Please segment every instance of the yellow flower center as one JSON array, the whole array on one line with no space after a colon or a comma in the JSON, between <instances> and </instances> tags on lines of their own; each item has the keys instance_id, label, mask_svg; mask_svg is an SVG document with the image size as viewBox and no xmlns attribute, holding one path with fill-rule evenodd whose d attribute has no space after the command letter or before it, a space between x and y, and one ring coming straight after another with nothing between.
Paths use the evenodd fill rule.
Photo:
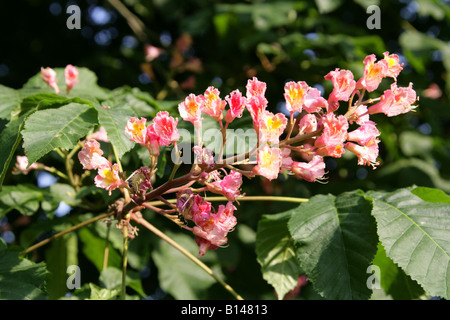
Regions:
<instances>
[{"instance_id":1,"label":"yellow flower center","mask_svg":"<svg viewBox=\"0 0 450 320\"><path fill-rule=\"evenodd\" d=\"M397 62L392 58L387 58L385 59L388 63L388 66L391 67Z\"/></svg>"},{"instance_id":2,"label":"yellow flower center","mask_svg":"<svg viewBox=\"0 0 450 320\"><path fill-rule=\"evenodd\" d=\"M116 178L113 172L110 168L107 168L103 169L104 182L109 185L116 181Z\"/></svg>"},{"instance_id":3,"label":"yellow flower center","mask_svg":"<svg viewBox=\"0 0 450 320\"><path fill-rule=\"evenodd\" d=\"M199 106L195 101L191 101L187 104L186 108L187 106L187 112L192 116L196 114Z\"/></svg>"},{"instance_id":4,"label":"yellow flower center","mask_svg":"<svg viewBox=\"0 0 450 320\"><path fill-rule=\"evenodd\" d=\"M269 152L265 152L262 157L262 166L266 167L271 165L272 163L272 159L273 161L271 153L268 151Z\"/></svg>"},{"instance_id":5,"label":"yellow flower center","mask_svg":"<svg viewBox=\"0 0 450 320\"><path fill-rule=\"evenodd\" d=\"M271 117L267 119L267 126L269 129L270 130L275 130L281 127L282 123L282 122L279 118L275 117Z\"/></svg>"},{"instance_id":6,"label":"yellow flower center","mask_svg":"<svg viewBox=\"0 0 450 320\"><path fill-rule=\"evenodd\" d=\"M302 90L302 88L298 87L300 88L291 88L289 91L289 95L293 101L298 100L300 100L304 95L304 90Z\"/></svg>"}]
</instances>

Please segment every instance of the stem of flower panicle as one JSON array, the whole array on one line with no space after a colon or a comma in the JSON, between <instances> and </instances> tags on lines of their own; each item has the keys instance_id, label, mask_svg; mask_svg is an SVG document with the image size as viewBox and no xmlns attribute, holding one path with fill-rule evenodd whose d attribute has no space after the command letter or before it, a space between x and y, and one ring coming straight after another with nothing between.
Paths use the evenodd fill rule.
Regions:
<instances>
[{"instance_id":1,"label":"stem of flower panicle","mask_svg":"<svg viewBox=\"0 0 450 320\"><path fill-rule=\"evenodd\" d=\"M126 280L127 262L128 242L128 221L124 221L126 222L122 224L123 236L123 251L122 272L122 281L121 296L121 300L125 300L126 298Z\"/></svg>"},{"instance_id":2,"label":"stem of flower panicle","mask_svg":"<svg viewBox=\"0 0 450 320\"><path fill-rule=\"evenodd\" d=\"M244 300L241 296L235 292L233 288L226 283L220 278L206 265L196 257L189 252L172 239L151 224L146 220L139 216L133 213L131 215L131 219L147 228L149 230L175 248L184 255L196 264L206 272L212 277L228 291L238 300Z\"/></svg>"}]
</instances>

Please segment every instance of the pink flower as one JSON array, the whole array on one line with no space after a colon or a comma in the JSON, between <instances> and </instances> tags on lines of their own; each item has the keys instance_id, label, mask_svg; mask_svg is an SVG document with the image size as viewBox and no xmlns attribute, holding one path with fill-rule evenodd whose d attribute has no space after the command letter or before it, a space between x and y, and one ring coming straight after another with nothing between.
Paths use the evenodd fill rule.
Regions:
<instances>
[{"instance_id":1,"label":"pink flower","mask_svg":"<svg viewBox=\"0 0 450 320\"><path fill-rule=\"evenodd\" d=\"M385 75L386 76L394 78L396 80L397 77L403 68L403 62L401 65L399 62L399 56L395 54L393 54L389 55L389 52L384 52L383 55L384 55L384 59L387 63L388 64L388 68Z\"/></svg>"},{"instance_id":2,"label":"pink flower","mask_svg":"<svg viewBox=\"0 0 450 320\"><path fill-rule=\"evenodd\" d=\"M281 113L274 114L268 111L264 111L261 117L259 128L260 132L259 134L260 142L279 143L279 138L283 133L286 127L287 123L287 119L285 115Z\"/></svg>"},{"instance_id":3,"label":"pink flower","mask_svg":"<svg viewBox=\"0 0 450 320\"><path fill-rule=\"evenodd\" d=\"M14 167L12 172L14 175L21 174L22 174L26 175L32 170L38 169L39 167L38 163L33 163L29 166L28 167L29 162L27 156L17 156L16 159L16 163Z\"/></svg>"},{"instance_id":4,"label":"pink flower","mask_svg":"<svg viewBox=\"0 0 450 320\"><path fill-rule=\"evenodd\" d=\"M382 96L380 102L368 108L369 114L383 113L390 117L409 112L417 107L412 105L417 99L416 93L412 88L412 83L410 83L408 87L397 87L396 83L393 83L390 90L386 90Z\"/></svg>"},{"instance_id":5,"label":"pink flower","mask_svg":"<svg viewBox=\"0 0 450 320\"><path fill-rule=\"evenodd\" d=\"M203 96L202 111L206 114L212 116L215 120L220 121L224 118L222 112L224 110L226 105L226 101L222 100L219 96L220 96L220 91L212 86L208 87Z\"/></svg>"},{"instance_id":6,"label":"pink flower","mask_svg":"<svg viewBox=\"0 0 450 320\"><path fill-rule=\"evenodd\" d=\"M303 109L307 112L309 113L320 112L322 108L329 109L329 107L328 103L326 99L322 97L320 91L316 88L310 87L305 97L304 98Z\"/></svg>"},{"instance_id":7,"label":"pink flower","mask_svg":"<svg viewBox=\"0 0 450 320\"><path fill-rule=\"evenodd\" d=\"M204 102L203 96L197 96L191 93L190 95L185 98L185 101L179 104L178 107L180 115L184 120L192 123L196 128L200 126L202 118L201 117L202 106Z\"/></svg>"},{"instance_id":8,"label":"pink flower","mask_svg":"<svg viewBox=\"0 0 450 320\"><path fill-rule=\"evenodd\" d=\"M145 45L145 49L144 47L145 53L145 57L146 61L152 61L160 56L164 51L165 50L151 45Z\"/></svg>"},{"instance_id":9,"label":"pink flower","mask_svg":"<svg viewBox=\"0 0 450 320\"><path fill-rule=\"evenodd\" d=\"M155 123L152 123L147 127L146 132L146 143L145 145L149 151L150 154L154 156L158 156L160 153L160 146L161 148L160 141L160 137L158 133L156 132L155 127Z\"/></svg>"},{"instance_id":10,"label":"pink flower","mask_svg":"<svg viewBox=\"0 0 450 320\"><path fill-rule=\"evenodd\" d=\"M281 154L281 149L274 147L270 148L266 143L264 146L259 149L257 156L257 165L253 169L254 173L263 176L269 180L276 179L280 170L282 157Z\"/></svg>"},{"instance_id":11,"label":"pink flower","mask_svg":"<svg viewBox=\"0 0 450 320\"><path fill-rule=\"evenodd\" d=\"M89 170L93 169L97 169L103 166L109 166L110 162L102 156L104 152L100 149L100 145L98 141L93 139L86 141L82 149L78 154L78 158L80 162L83 166L83 169L87 169Z\"/></svg>"},{"instance_id":12,"label":"pink flower","mask_svg":"<svg viewBox=\"0 0 450 320\"><path fill-rule=\"evenodd\" d=\"M196 156L196 163L200 164L201 165L206 165L210 167L214 167L214 156L212 151L206 148L205 148L203 148L197 145L193 147L193 151Z\"/></svg>"},{"instance_id":13,"label":"pink flower","mask_svg":"<svg viewBox=\"0 0 450 320\"><path fill-rule=\"evenodd\" d=\"M50 87L54 89L56 94L60 94L60 90L57 84L56 72L52 69L49 67L45 68L41 67L41 74L42 78Z\"/></svg>"},{"instance_id":14,"label":"pink flower","mask_svg":"<svg viewBox=\"0 0 450 320\"><path fill-rule=\"evenodd\" d=\"M251 96L251 97L247 99L247 104L246 106L252 118L255 131L258 132L259 130L259 126L262 116L266 109L268 102L266 98L264 96L260 95L255 95L257 96Z\"/></svg>"},{"instance_id":15,"label":"pink flower","mask_svg":"<svg viewBox=\"0 0 450 320\"><path fill-rule=\"evenodd\" d=\"M348 101L356 86L356 82L353 75L351 71L347 70L341 70L337 68L333 71L329 72L324 78L327 80L331 80L333 85L333 90L329 96L328 102L330 106L329 112L334 111L338 109L339 105L338 101Z\"/></svg>"},{"instance_id":16,"label":"pink flower","mask_svg":"<svg viewBox=\"0 0 450 320\"><path fill-rule=\"evenodd\" d=\"M207 183L207 187L209 191L220 194L224 195L229 201L233 202L236 198L240 196L240 188L242 184L242 174L238 172L232 171L221 180L219 180L209 183Z\"/></svg>"},{"instance_id":17,"label":"pink flower","mask_svg":"<svg viewBox=\"0 0 450 320\"><path fill-rule=\"evenodd\" d=\"M376 128L376 124L372 121L368 121L363 124L357 129L348 133L347 138L347 140L356 142L361 145L367 145L369 144L376 139L376 137L380 135L380 131Z\"/></svg>"},{"instance_id":18,"label":"pink flower","mask_svg":"<svg viewBox=\"0 0 450 320\"><path fill-rule=\"evenodd\" d=\"M366 105L361 105L353 112L352 116L349 120L350 123L353 123L353 120L356 119L356 123L360 125L364 124L365 122L369 121L370 118L369 117L368 109Z\"/></svg>"},{"instance_id":19,"label":"pink flower","mask_svg":"<svg viewBox=\"0 0 450 320\"><path fill-rule=\"evenodd\" d=\"M356 89L360 89L365 88L369 93L377 89L383 78L388 70L388 62L384 59L379 61L375 63L376 59L375 55L374 54L367 56L364 60L365 67L363 77L359 79L356 85Z\"/></svg>"},{"instance_id":20,"label":"pink flower","mask_svg":"<svg viewBox=\"0 0 450 320\"><path fill-rule=\"evenodd\" d=\"M293 161L291 157L290 156L291 150L288 148L282 148L281 151L281 155L282 159L281 160L280 173L285 173L290 172L292 171L292 167Z\"/></svg>"},{"instance_id":21,"label":"pink flower","mask_svg":"<svg viewBox=\"0 0 450 320\"><path fill-rule=\"evenodd\" d=\"M107 133L104 127L102 126L101 125L97 131L87 136L86 139L87 140L95 139L96 140L105 142L109 143L110 142L107 136Z\"/></svg>"},{"instance_id":22,"label":"pink flower","mask_svg":"<svg viewBox=\"0 0 450 320\"><path fill-rule=\"evenodd\" d=\"M129 119L125 128L125 133L131 137L131 139L130 140L145 146L148 143L147 138L146 118L143 118L139 119L135 117L133 117Z\"/></svg>"},{"instance_id":23,"label":"pink flower","mask_svg":"<svg viewBox=\"0 0 450 320\"><path fill-rule=\"evenodd\" d=\"M374 170L379 163L377 159L379 152L378 146L379 140L375 138L375 140L368 144L363 146L350 142L345 143L345 148L354 153L358 158L358 165L371 165Z\"/></svg>"},{"instance_id":24,"label":"pink flower","mask_svg":"<svg viewBox=\"0 0 450 320\"><path fill-rule=\"evenodd\" d=\"M242 96L242 93L237 89L232 92L231 93L230 95L226 96L225 100L227 101L230 108L231 109L228 109L226 114L225 121L229 123L233 121L236 118L241 118L246 105L246 98Z\"/></svg>"},{"instance_id":25,"label":"pink flower","mask_svg":"<svg viewBox=\"0 0 450 320\"><path fill-rule=\"evenodd\" d=\"M199 248L199 253L198 257L200 257L206 254L208 250L214 250L218 249L218 246L214 245L209 241L201 237L197 237L194 239Z\"/></svg>"},{"instance_id":26,"label":"pink flower","mask_svg":"<svg viewBox=\"0 0 450 320\"><path fill-rule=\"evenodd\" d=\"M325 163L322 156L315 155L311 161L307 162L298 162L294 161L292 164L292 171L298 179L300 178L310 182L314 182L320 180L322 180L325 173Z\"/></svg>"},{"instance_id":27,"label":"pink flower","mask_svg":"<svg viewBox=\"0 0 450 320\"><path fill-rule=\"evenodd\" d=\"M299 134L306 134L317 130L318 125L316 116L313 114L305 114L301 119L299 123Z\"/></svg>"},{"instance_id":28,"label":"pink flower","mask_svg":"<svg viewBox=\"0 0 450 320\"><path fill-rule=\"evenodd\" d=\"M220 205L217 213L210 213L208 219L204 220L193 228L192 231L197 237L195 241L199 246L199 256L204 255L209 250L214 250L221 246L226 244L228 240L227 237L228 233L233 230L237 222L236 218L233 214L236 209L232 203L233 202L228 202L226 206Z\"/></svg>"},{"instance_id":29,"label":"pink flower","mask_svg":"<svg viewBox=\"0 0 450 320\"><path fill-rule=\"evenodd\" d=\"M128 184L120 178L119 173L119 169L118 164L110 165L112 164L103 166L98 169L98 174L94 180L96 186L100 188L106 189L111 196L111 191L121 187Z\"/></svg>"},{"instance_id":30,"label":"pink flower","mask_svg":"<svg viewBox=\"0 0 450 320\"><path fill-rule=\"evenodd\" d=\"M68 64L65 68L65 73L64 71L65 77L66 88L66 92L68 95L74 85L78 83L78 77L79 73L77 68L75 66Z\"/></svg>"},{"instance_id":31,"label":"pink flower","mask_svg":"<svg viewBox=\"0 0 450 320\"><path fill-rule=\"evenodd\" d=\"M266 83L264 82L259 81L256 77L253 77L252 80L249 79L246 86L246 94L247 98L250 98L256 96L263 96L265 95L266 87Z\"/></svg>"},{"instance_id":32,"label":"pink flower","mask_svg":"<svg viewBox=\"0 0 450 320\"><path fill-rule=\"evenodd\" d=\"M190 205L191 209L184 217L188 220L192 220L196 225L202 226L211 221L211 213L212 207L211 203L205 200L197 194L193 196L192 201Z\"/></svg>"},{"instance_id":33,"label":"pink flower","mask_svg":"<svg viewBox=\"0 0 450 320\"><path fill-rule=\"evenodd\" d=\"M168 146L172 143L174 143L180 139L180 135L178 133L177 126L178 120L171 117L167 111L159 111L153 120L154 125L154 129L159 138L159 144L162 146Z\"/></svg>"},{"instance_id":34,"label":"pink flower","mask_svg":"<svg viewBox=\"0 0 450 320\"><path fill-rule=\"evenodd\" d=\"M316 153L321 156L339 157L345 152L343 143L345 142L347 136L348 124L347 120L344 116L340 115L337 118L334 113L328 113L320 118L320 124L323 128L323 133L315 140Z\"/></svg>"},{"instance_id":35,"label":"pink flower","mask_svg":"<svg viewBox=\"0 0 450 320\"><path fill-rule=\"evenodd\" d=\"M306 82L302 81L297 82L291 81L285 84L284 88L285 94L284 92L284 97L286 102L286 106L287 110L293 113L302 111L304 100L308 91L309 87Z\"/></svg>"}]
</instances>

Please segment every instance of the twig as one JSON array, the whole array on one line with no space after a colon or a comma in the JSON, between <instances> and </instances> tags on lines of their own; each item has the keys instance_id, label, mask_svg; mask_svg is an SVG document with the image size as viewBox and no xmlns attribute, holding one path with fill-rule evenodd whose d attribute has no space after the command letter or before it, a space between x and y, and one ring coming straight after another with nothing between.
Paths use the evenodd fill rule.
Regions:
<instances>
[{"instance_id":1,"label":"twig","mask_svg":"<svg viewBox=\"0 0 450 320\"><path fill-rule=\"evenodd\" d=\"M45 239L34 245L21 252L20 255L24 255L52 241L53 240L58 238L66 234L76 230L89 224L116 214L116 213L117 212L113 211L111 212L105 213L90 219L74 226L64 230L46 239Z\"/></svg>"},{"instance_id":2,"label":"twig","mask_svg":"<svg viewBox=\"0 0 450 320\"><path fill-rule=\"evenodd\" d=\"M170 244L172 246L196 264L211 276L238 300L244 300L241 296L234 291L234 289L217 276L211 269L196 257L189 252L168 236L151 224L146 220L134 214L131 214L131 219L145 227L163 240Z\"/></svg>"}]
</instances>

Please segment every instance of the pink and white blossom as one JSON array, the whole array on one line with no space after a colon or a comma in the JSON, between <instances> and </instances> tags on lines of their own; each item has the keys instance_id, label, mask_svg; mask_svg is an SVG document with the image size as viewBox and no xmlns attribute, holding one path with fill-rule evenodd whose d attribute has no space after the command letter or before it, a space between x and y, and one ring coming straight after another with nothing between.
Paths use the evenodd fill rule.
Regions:
<instances>
[{"instance_id":1,"label":"pink and white blossom","mask_svg":"<svg viewBox=\"0 0 450 320\"><path fill-rule=\"evenodd\" d=\"M310 88L306 82L302 81L296 82L290 81L285 84L284 89L284 96L286 103L286 108L291 114L302 111L305 98L309 88Z\"/></svg>"},{"instance_id":2,"label":"pink and white blossom","mask_svg":"<svg viewBox=\"0 0 450 320\"><path fill-rule=\"evenodd\" d=\"M400 60L398 55L394 54L389 54L389 52L385 52L383 53L384 57L384 60L387 62L388 66L385 76L393 78L395 81L399 74L403 69L403 63L400 64L399 60Z\"/></svg>"},{"instance_id":3,"label":"pink and white blossom","mask_svg":"<svg viewBox=\"0 0 450 320\"><path fill-rule=\"evenodd\" d=\"M359 145L352 142L348 142L345 144L345 148L355 154L358 158L358 165L371 165L374 170L379 163L377 159L379 152L378 144L380 140L376 139L371 143L364 146Z\"/></svg>"},{"instance_id":4,"label":"pink and white blossom","mask_svg":"<svg viewBox=\"0 0 450 320\"><path fill-rule=\"evenodd\" d=\"M56 73L53 69L49 67L45 68L41 67L41 76L44 81L52 88L54 89L56 94L60 94L60 90L57 83L57 77Z\"/></svg>"},{"instance_id":5,"label":"pink and white blossom","mask_svg":"<svg viewBox=\"0 0 450 320\"><path fill-rule=\"evenodd\" d=\"M259 136L260 142L266 142L274 144L279 142L279 138L283 133L287 125L287 119L285 115L281 113L274 114L268 111L264 111L262 114L259 126Z\"/></svg>"},{"instance_id":6,"label":"pink and white blossom","mask_svg":"<svg viewBox=\"0 0 450 320\"><path fill-rule=\"evenodd\" d=\"M331 80L333 85L333 90L329 96L328 102L329 106L328 112L336 111L339 106L339 101L348 101L354 90L356 86L356 82L352 72L348 70L341 70L337 67L335 70L328 73L324 78L327 80Z\"/></svg>"},{"instance_id":7,"label":"pink and white blossom","mask_svg":"<svg viewBox=\"0 0 450 320\"><path fill-rule=\"evenodd\" d=\"M125 132L129 137L130 135L130 140L140 144L146 146L148 142L147 137L147 130L146 125L147 119L145 118L141 118L139 119L135 117L133 117L129 119L125 128Z\"/></svg>"},{"instance_id":8,"label":"pink and white blossom","mask_svg":"<svg viewBox=\"0 0 450 320\"><path fill-rule=\"evenodd\" d=\"M226 96L225 100L228 102L229 108L226 114L225 121L229 123L233 121L236 118L241 118L246 105L246 99L238 89L236 89L229 94L231 95Z\"/></svg>"},{"instance_id":9,"label":"pink and white blossom","mask_svg":"<svg viewBox=\"0 0 450 320\"><path fill-rule=\"evenodd\" d=\"M100 148L99 142L93 139L86 141L82 149L78 154L78 158L84 169L90 170L93 169L97 169L104 166L109 166L110 162L106 158L102 156L103 152Z\"/></svg>"},{"instance_id":10,"label":"pink and white blossom","mask_svg":"<svg viewBox=\"0 0 450 320\"><path fill-rule=\"evenodd\" d=\"M181 117L186 121L193 123L194 127L198 128L201 124L202 119L201 116L202 111L202 107L204 100L203 96L197 96L191 93L187 96L183 102L178 105L178 109Z\"/></svg>"},{"instance_id":11,"label":"pink and white blossom","mask_svg":"<svg viewBox=\"0 0 450 320\"><path fill-rule=\"evenodd\" d=\"M266 83L258 80L255 76L251 80L249 79L246 86L246 97L249 98L256 96L264 96L266 91Z\"/></svg>"},{"instance_id":12,"label":"pink and white blossom","mask_svg":"<svg viewBox=\"0 0 450 320\"><path fill-rule=\"evenodd\" d=\"M379 130L377 129L376 124L372 121L369 120L361 125L359 128L354 130L350 132L348 132L347 139L349 141L357 142L358 144L363 145L368 145L376 139L380 134Z\"/></svg>"},{"instance_id":13,"label":"pink and white blossom","mask_svg":"<svg viewBox=\"0 0 450 320\"><path fill-rule=\"evenodd\" d=\"M223 115L222 111L224 110L226 105L226 101L222 100L220 97L220 92L216 87L211 86L208 87L203 96L202 111L206 114L212 117L217 121L221 121L223 119Z\"/></svg>"},{"instance_id":14,"label":"pink and white blossom","mask_svg":"<svg viewBox=\"0 0 450 320\"><path fill-rule=\"evenodd\" d=\"M359 79L356 85L356 89L360 89L365 88L369 92L376 90L384 77L385 77L389 67L388 63L385 59L375 62L376 58L374 54L367 56L364 60L364 65L365 65L363 77Z\"/></svg>"},{"instance_id":15,"label":"pink and white blossom","mask_svg":"<svg viewBox=\"0 0 450 320\"><path fill-rule=\"evenodd\" d=\"M318 126L317 117L313 114L307 114L303 116L299 122L299 134L305 134L310 133L317 130Z\"/></svg>"},{"instance_id":16,"label":"pink and white blossom","mask_svg":"<svg viewBox=\"0 0 450 320\"><path fill-rule=\"evenodd\" d=\"M78 83L78 79L79 73L78 69L74 66L70 64L68 64L65 68L64 75L65 73L66 93L69 94L72 88Z\"/></svg>"},{"instance_id":17,"label":"pink and white blossom","mask_svg":"<svg viewBox=\"0 0 450 320\"><path fill-rule=\"evenodd\" d=\"M129 185L119 177L119 168L117 163L113 165L107 165L103 166L98 169L98 174L94 180L96 186L104 189L109 191L110 196L112 191L118 188Z\"/></svg>"},{"instance_id":18,"label":"pink and white blossom","mask_svg":"<svg viewBox=\"0 0 450 320\"><path fill-rule=\"evenodd\" d=\"M207 183L207 187L209 191L223 195L231 202L235 201L241 194L240 194L242 182L242 174L236 171L232 171L221 180L218 180L213 182Z\"/></svg>"},{"instance_id":19,"label":"pink and white blossom","mask_svg":"<svg viewBox=\"0 0 450 320\"><path fill-rule=\"evenodd\" d=\"M397 83L393 83L390 90L386 90L382 96L380 102L368 108L368 113L370 114L383 113L389 117L395 116L406 113L415 109L417 106L413 105L417 100L417 96L415 90L412 89L412 83L410 83L408 87L397 87Z\"/></svg>"},{"instance_id":20,"label":"pink and white blossom","mask_svg":"<svg viewBox=\"0 0 450 320\"><path fill-rule=\"evenodd\" d=\"M272 180L277 178L280 170L282 157L280 148L274 147L270 147L266 143L258 150L257 157L257 165L253 169L253 173L263 176L269 180Z\"/></svg>"},{"instance_id":21,"label":"pink and white blossom","mask_svg":"<svg viewBox=\"0 0 450 320\"><path fill-rule=\"evenodd\" d=\"M321 117L319 125L321 127L323 127L323 131L321 135L315 140L316 153L321 156L339 157L345 152L344 145L345 139L346 141L348 127L349 127L347 119L341 115L337 116L333 113L329 113Z\"/></svg>"},{"instance_id":22,"label":"pink and white blossom","mask_svg":"<svg viewBox=\"0 0 450 320\"><path fill-rule=\"evenodd\" d=\"M171 117L167 111L159 111L153 119L154 129L159 138L159 144L162 146L168 146L172 143L174 143L180 139L180 136L177 129L178 120Z\"/></svg>"},{"instance_id":23,"label":"pink and white blossom","mask_svg":"<svg viewBox=\"0 0 450 320\"><path fill-rule=\"evenodd\" d=\"M300 162L294 161L291 166L292 171L296 177L310 182L314 182L322 180L325 174L325 163L322 157L317 155L312 158L312 160L308 162Z\"/></svg>"}]
</instances>

